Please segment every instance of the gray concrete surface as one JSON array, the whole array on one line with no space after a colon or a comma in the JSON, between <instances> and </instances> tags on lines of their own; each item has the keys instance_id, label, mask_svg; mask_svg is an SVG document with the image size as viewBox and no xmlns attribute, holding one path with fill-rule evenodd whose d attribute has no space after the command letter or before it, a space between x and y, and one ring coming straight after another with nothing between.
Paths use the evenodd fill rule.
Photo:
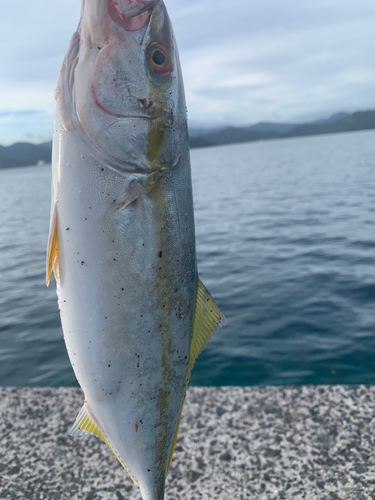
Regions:
<instances>
[{"instance_id":1,"label":"gray concrete surface","mask_svg":"<svg viewBox=\"0 0 375 500\"><path fill-rule=\"evenodd\" d=\"M210 388L190 388L185 406L178 440L167 484L167 500L187 500L210 499L222 500L241 499L271 500L275 499L341 499L360 500L375 499L375 387L355 386L305 386L293 387L240 388L236 387ZM56 389L4 388L0 390L0 499L63 500L140 500L140 494L104 443L95 437L70 438L66 433L82 404L82 395L79 389L67 388Z\"/></svg>"}]
</instances>

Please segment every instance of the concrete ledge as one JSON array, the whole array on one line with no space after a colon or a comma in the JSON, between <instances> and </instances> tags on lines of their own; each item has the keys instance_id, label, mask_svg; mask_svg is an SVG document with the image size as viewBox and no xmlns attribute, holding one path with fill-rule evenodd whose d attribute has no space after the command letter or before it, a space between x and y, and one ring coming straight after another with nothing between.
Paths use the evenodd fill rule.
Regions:
<instances>
[{"instance_id":1,"label":"concrete ledge","mask_svg":"<svg viewBox=\"0 0 375 500\"><path fill-rule=\"evenodd\" d=\"M210 499L220 500L339 499L362 500L375 499L375 387L357 386L305 386L293 387L240 388L236 387L210 388L193 387L189 389L177 445L167 484L167 500L187 500ZM70 438L66 433L82 404L82 391L72 388L49 389L1 388L0 396L0 499L63 500L140 500L140 494L104 443L94 437Z\"/></svg>"}]
</instances>

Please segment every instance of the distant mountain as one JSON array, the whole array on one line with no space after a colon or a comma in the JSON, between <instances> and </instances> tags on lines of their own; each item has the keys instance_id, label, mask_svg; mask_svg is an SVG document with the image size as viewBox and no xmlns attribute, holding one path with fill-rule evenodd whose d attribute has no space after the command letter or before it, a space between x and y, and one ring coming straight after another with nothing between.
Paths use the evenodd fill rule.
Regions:
<instances>
[{"instance_id":1,"label":"distant mountain","mask_svg":"<svg viewBox=\"0 0 375 500\"><path fill-rule=\"evenodd\" d=\"M375 129L375 110L370 110L349 114L344 112L333 115L329 119L319 120L304 124L279 124L266 122L244 127L227 127L215 132L207 133L195 137L190 140L191 148L212 145L218 145L266 140L278 138L282 138L313 135L334 133L372 129ZM205 140L210 144L203 144Z\"/></svg>"},{"instance_id":2,"label":"distant mountain","mask_svg":"<svg viewBox=\"0 0 375 500\"><path fill-rule=\"evenodd\" d=\"M251 131L255 131L263 133L271 132L275 132L279 134L287 133L290 130L299 124L276 123L268 122L261 122L254 125L243 127L244 130Z\"/></svg>"},{"instance_id":3,"label":"distant mountain","mask_svg":"<svg viewBox=\"0 0 375 500\"><path fill-rule=\"evenodd\" d=\"M344 112L339 112L326 119L320 119L310 123L320 125L329 122L335 122L341 119L342 118L344 118L349 115L348 113ZM302 124L298 124L295 126L300 125Z\"/></svg>"},{"instance_id":4,"label":"distant mountain","mask_svg":"<svg viewBox=\"0 0 375 500\"><path fill-rule=\"evenodd\" d=\"M216 144L214 143L212 143L207 140L206 137L190 137L190 147L193 148L198 148L212 146Z\"/></svg>"},{"instance_id":5,"label":"distant mountain","mask_svg":"<svg viewBox=\"0 0 375 500\"><path fill-rule=\"evenodd\" d=\"M47 163L51 163L51 158L52 142L45 143L37 145L33 144L20 142L7 147L0 146L0 169L14 167L31 165L35 165L39 160Z\"/></svg>"},{"instance_id":6,"label":"distant mountain","mask_svg":"<svg viewBox=\"0 0 375 500\"><path fill-rule=\"evenodd\" d=\"M264 122L249 126L241 127L229 127L205 129L190 129L190 148L206 147L218 145L239 143L273 139L354 131L375 129L375 110L368 110L350 114L343 112L337 113L326 119L303 124L295 124ZM8 147L0 146L0 169L37 164L38 161L51 162L52 141L37 145L26 143L16 143Z\"/></svg>"},{"instance_id":7,"label":"distant mountain","mask_svg":"<svg viewBox=\"0 0 375 500\"><path fill-rule=\"evenodd\" d=\"M335 120L330 119L325 121L322 123L315 123L300 125L290 130L287 134L287 136L299 136L324 134L371 129L375 129L375 110L371 111L358 112L351 114L347 114Z\"/></svg>"},{"instance_id":8,"label":"distant mountain","mask_svg":"<svg viewBox=\"0 0 375 500\"><path fill-rule=\"evenodd\" d=\"M254 130L248 130L245 128L227 127L215 133L207 134L203 136L194 138L195 140L202 139L213 145L238 143L262 140L263 139L277 138L281 135L273 131L271 131L264 133Z\"/></svg>"}]
</instances>

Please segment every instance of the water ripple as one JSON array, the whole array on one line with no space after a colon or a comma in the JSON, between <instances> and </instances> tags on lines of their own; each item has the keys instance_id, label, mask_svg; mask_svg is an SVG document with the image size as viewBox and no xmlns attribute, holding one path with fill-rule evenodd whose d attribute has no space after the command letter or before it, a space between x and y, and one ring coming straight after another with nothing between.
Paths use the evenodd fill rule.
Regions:
<instances>
[{"instance_id":1,"label":"water ripple","mask_svg":"<svg viewBox=\"0 0 375 500\"><path fill-rule=\"evenodd\" d=\"M373 364L375 353L375 235L374 231L375 167L375 131L235 145L191 151L196 221L198 264L201 278L213 295L226 316L228 325L216 334L195 363L191 383L199 385L233 385L315 383L375 383ZM49 220L50 172L48 167L28 167L0 172L0 385L76 385L75 379L66 354L58 315L55 289L44 286L45 251Z\"/></svg>"}]
</instances>

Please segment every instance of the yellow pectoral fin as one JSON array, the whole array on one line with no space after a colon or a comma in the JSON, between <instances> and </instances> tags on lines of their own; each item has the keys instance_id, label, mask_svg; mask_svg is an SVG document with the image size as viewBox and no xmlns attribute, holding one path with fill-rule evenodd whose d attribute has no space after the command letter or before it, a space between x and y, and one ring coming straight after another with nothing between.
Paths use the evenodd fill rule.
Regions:
<instances>
[{"instance_id":1,"label":"yellow pectoral fin","mask_svg":"<svg viewBox=\"0 0 375 500\"><path fill-rule=\"evenodd\" d=\"M57 208L57 204L55 204L54 210L51 222L47 248L46 271L46 285L49 286L52 270L54 271L55 279L58 277L58 253L59 249L58 244L58 231Z\"/></svg>"},{"instance_id":2,"label":"yellow pectoral fin","mask_svg":"<svg viewBox=\"0 0 375 500\"><path fill-rule=\"evenodd\" d=\"M87 434L91 434L95 435L104 441L107 445L128 474L134 483L134 484L138 484L127 469L114 449L114 448L106 438L103 433L99 426L89 412L86 402L85 402L79 413L76 418L75 422L71 428L68 433L71 436L81 436Z\"/></svg>"},{"instance_id":3,"label":"yellow pectoral fin","mask_svg":"<svg viewBox=\"0 0 375 500\"><path fill-rule=\"evenodd\" d=\"M185 391L180 409L179 417L174 439L169 459L168 469L169 468L172 458L177 438L180 421L188 383L193 366L197 357L203 348L215 332L226 323L225 318L204 285L198 278L195 306L193 329L191 344L188 370L185 387Z\"/></svg>"}]
</instances>

